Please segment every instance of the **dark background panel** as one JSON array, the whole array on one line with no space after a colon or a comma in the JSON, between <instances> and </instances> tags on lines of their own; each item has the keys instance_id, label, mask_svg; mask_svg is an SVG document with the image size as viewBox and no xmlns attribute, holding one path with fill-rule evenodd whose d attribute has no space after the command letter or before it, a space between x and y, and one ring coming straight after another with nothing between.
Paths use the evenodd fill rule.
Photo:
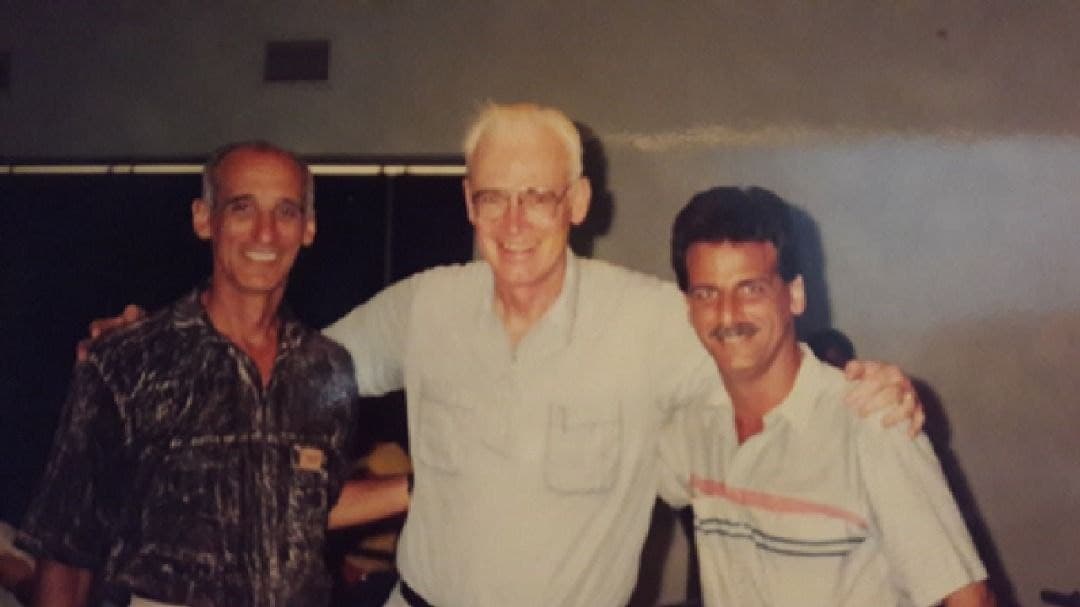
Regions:
<instances>
[{"instance_id":1,"label":"dark background panel","mask_svg":"<svg viewBox=\"0 0 1080 607\"><path fill-rule=\"evenodd\" d=\"M352 308L374 294L385 285L385 193L389 185L386 177L319 177L316 182L316 202L317 232L313 245L301 251L291 276L285 299L298 316L313 326L322 328L339 318Z\"/></svg>"},{"instance_id":2,"label":"dark background panel","mask_svg":"<svg viewBox=\"0 0 1080 607\"><path fill-rule=\"evenodd\" d=\"M209 257L191 233L189 204L199 187L198 176L163 176L155 178L135 175L51 176L17 176L0 178L0 202L4 211L2 293L0 308L0 461L3 515L17 521L44 461L72 367L75 342L85 335L90 319L116 313L127 301L154 308L182 293L207 272Z\"/></svg>"},{"instance_id":3,"label":"dark background panel","mask_svg":"<svg viewBox=\"0 0 1080 607\"><path fill-rule=\"evenodd\" d=\"M126 303L136 303L153 311L203 282L210 272L210 247L193 236L189 206L200 190L199 175L124 175L0 175L0 320L0 517L16 523L21 518L46 458L70 376L76 342L85 336L91 319L117 314ZM286 300L300 318L320 329L375 293L392 277L401 277L434 264L465 261L471 257L471 240L457 177L321 177L316 178L318 230L314 245L302 252L289 283ZM405 443L405 422L401 396L366 401L365 433L372 440L390 439Z\"/></svg>"},{"instance_id":4,"label":"dark background panel","mask_svg":"<svg viewBox=\"0 0 1080 607\"><path fill-rule=\"evenodd\" d=\"M395 281L434 265L465 262L472 258L473 243L471 227L467 219L464 199L459 179L404 176L394 180L390 196L392 202L390 206L389 236L393 253L389 279Z\"/></svg>"}]
</instances>

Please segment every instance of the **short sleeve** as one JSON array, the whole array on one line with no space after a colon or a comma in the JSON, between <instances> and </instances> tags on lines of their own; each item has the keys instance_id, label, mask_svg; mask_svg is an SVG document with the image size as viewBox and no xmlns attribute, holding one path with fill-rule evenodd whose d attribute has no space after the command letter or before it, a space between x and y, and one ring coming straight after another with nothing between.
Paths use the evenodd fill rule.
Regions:
<instances>
[{"instance_id":1,"label":"short sleeve","mask_svg":"<svg viewBox=\"0 0 1080 607\"><path fill-rule=\"evenodd\" d=\"M698 339L687 318L686 304L681 293L672 284L664 284L657 303L659 309L653 325L656 335L651 367L655 377L655 384L663 390L658 402L669 412L692 405L701 404L717 397L717 389L721 386L717 369Z\"/></svg>"},{"instance_id":2,"label":"short sleeve","mask_svg":"<svg viewBox=\"0 0 1080 607\"><path fill-rule=\"evenodd\" d=\"M687 413L686 408L674 412L672 418L662 427L658 445L659 458L658 473L658 493L661 499L674 508L682 507L690 504L691 494L689 485L690 463L687 447L689 441L683 430Z\"/></svg>"},{"instance_id":3,"label":"short sleeve","mask_svg":"<svg viewBox=\"0 0 1080 607\"><path fill-rule=\"evenodd\" d=\"M344 346L351 355L355 369L358 391L365 396L376 396L404 388L403 363L409 316L418 282L422 274L398 282L384 289L365 303L355 308L344 317L325 329L323 334Z\"/></svg>"},{"instance_id":4,"label":"short sleeve","mask_svg":"<svg viewBox=\"0 0 1080 607\"><path fill-rule=\"evenodd\" d=\"M870 505L873 521L881 536L882 545L896 584L918 605L934 605L953 591L986 577L985 569L979 559L970 536L928 440L923 434L911 442L901 430L880 428L875 421L863 421L859 438L860 469Z\"/></svg>"},{"instance_id":5,"label":"short sleeve","mask_svg":"<svg viewBox=\"0 0 1080 607\"><path fill-rule=\"evenodd\" d=\"M76 366L69 394L62 411L48 463L31 504L18 539L18 543L37 556L88 569L96 567L104 555L113 522L108 513L116 511L101 492L119 473L114 458L122 443L122 430L116 407L96 368L88 362Z\"/></svg>"}]
</instances>

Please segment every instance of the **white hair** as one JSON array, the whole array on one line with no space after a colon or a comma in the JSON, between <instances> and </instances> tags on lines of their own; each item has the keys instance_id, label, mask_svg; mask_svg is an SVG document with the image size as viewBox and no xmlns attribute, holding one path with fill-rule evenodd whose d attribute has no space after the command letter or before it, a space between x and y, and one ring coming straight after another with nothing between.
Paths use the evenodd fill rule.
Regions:
<instances>
[{"instance_id":1,"label":"white hair","mask_svg":"<svg viewBox=\"0 0 1080 607\"><path fill-rule=\"evenodd\" d=\"M573 122L561 110L532 103L500 104L489 101L483 105L468 129L463 141L463 148L467 163L471 162L472 156L480 139L489 132L523 126L546 126L557 137L564 146L567 153L569 179L575 179L583 175L582 146L580 134Z\"/></svg>"}]
</instances>

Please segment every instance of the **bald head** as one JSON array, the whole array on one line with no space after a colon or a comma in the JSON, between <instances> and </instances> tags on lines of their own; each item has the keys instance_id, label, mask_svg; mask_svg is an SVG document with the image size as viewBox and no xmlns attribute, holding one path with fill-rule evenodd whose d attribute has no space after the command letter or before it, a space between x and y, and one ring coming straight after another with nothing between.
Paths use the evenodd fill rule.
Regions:
<instances>
[{"instance_id":1,"label":"bald head","mask_svg":"<svg viewBox=\"0 0 1080 607\"><path fill-rule=\"evenodd\" d=\"M305 212L314 215L314 207L313 177L307 164L291 151L266 141L260 140L252 140L228 143L215 150L210 156L204 166L202 175L203 187L202 199L213 210L217 204L215 193L220 190L219 175L221 166L229 156L238 151L251 151L279 156L294 164L301 175L304 188L302 201Z\"/></svg>"}]
</instances>

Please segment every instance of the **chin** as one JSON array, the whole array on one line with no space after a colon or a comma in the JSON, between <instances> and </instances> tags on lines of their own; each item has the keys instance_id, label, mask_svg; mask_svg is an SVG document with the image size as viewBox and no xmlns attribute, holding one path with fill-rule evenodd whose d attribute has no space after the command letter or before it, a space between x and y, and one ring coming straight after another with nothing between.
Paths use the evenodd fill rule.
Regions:
<instances>
[{"instance_id":1,"label":"chin","mask_svg":"<svg viewBox=\"0 0 1080 607\"><path fill-rule=\"evenodd\" d=\"M255 295L270 295L285 289L285 281L278 279L267 279L261 280L253 279L234 284L239 291L246 294Z\"/></svg>"}]
</instances>

